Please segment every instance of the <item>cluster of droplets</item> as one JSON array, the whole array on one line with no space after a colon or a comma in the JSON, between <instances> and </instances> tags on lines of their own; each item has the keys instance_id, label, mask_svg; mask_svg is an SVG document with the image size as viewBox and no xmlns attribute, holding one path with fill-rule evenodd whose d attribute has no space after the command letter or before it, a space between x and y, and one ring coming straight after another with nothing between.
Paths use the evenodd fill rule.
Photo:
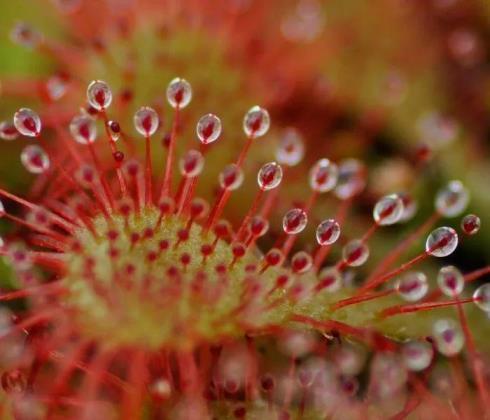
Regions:
<instances>
[{"instance_id":1,"label":"cluster of droplets","mask_svg":"<svg viewBox=\"0 0 490 420\"><path fill-rule=\"evenodd\" d=\"M307 227L312 206L320 194L331 192L343 202L350 200L362 192L366 184L366 168L359 160L349 159L336 163L323 157L314 164L307 175L312 196L305 205L289 209L282 218L283 244L279 242L262 256L259 264L245 266L247 285L245 295L261 296L264 286L253 279L253 275L265 273L269 268L285 266L289 271L281 271L270 293L288 288L293 299L306 300L318 292L334 293L343 287L343 271L348 267L359 267L366 263L370 255L368 240L378 228L408 221L414 216L417 206L409 194L402 192L383 196L374 204L372 226L362 238L340 241L343 222L330 217L323 220L316 227L315 236L318 247L314 254L299 250L288 259L296 239ZM221 194L212 210L206 201L196 198L191 200L187 209L190 224L204 220L202 231L207 234L210 229L216 237L215 243L202 243L199 250L204 263L211 258L218 240L228 240L233 262L227 267L221 263L215 268L218 275L233 269L234 263L244 257L257 239L266 235L269 229L269 219L253 205L235 234L230 224L219 218L228 194L242 186L245 179L242 154L236 162L228 165L220 172L218 179ZM434 358L434 348L448 358L459 354L464 347L465 337L459 323L449 319L439 319L433 324L431 341L413 340L403 344L400 354L382 353L376 355L371 364L371 376L385 381L373 380L372 387L383 398L406 384L408 371L419 372L429 368ZM430 256L441 258L452 254L458 246L459 237L455 229L443 225L433 230L427 237L424 251L415 260L376 278L375 287L397 277L392 290L408 303L422 301L430 289L426 273L410 270L418 260ZM98 80L89 84L87 98L90 109L84 109L70 121L69 131L76 143L92 148L97 138L97 117L101 117L110 140L115 160L121 164L125 155L114 147L123 132L118 122L108 119L107 113L112 101L112 93L107 83ZM304 146L299 133L292 128L283 133L274 161L263 164L257 174L257 203L264 193L273 198L273 191L278 189L288 168L300 163L304 155ZM221 138L222 122L215 114L205 114L196 123L196 134L201 148L186 150L177 163L184 182L184 191L191 187L204 169L206 147ZM335 354L343 388L348 395L355 395L360 387L356 377L362 370L366 357L347 345L341 345ZM436 217L456 217L464 213L469 201L468 191L460 181L452 181L437 193L435 200ZM5 140L14 140L19 134L43 141L41 118L33 110L22 108L14 114L13 124L1 123L0 133ZM455 266L443 266L436 277L440 292L457 303L465 287L465 277ZM270 116L264 108L253 106L243 118L243 130L247 138L247 145L269 132ZM134 113L133 124L137 133L148 141L161 127L159 114L151 107L142 107ZM38 175L47 172L51 163L47 153L39 145L29 145L21 152L21 161L28 171ZM167 100L177 114L193 99L191 85L183 79L177 78L171 81L167 89ZM173 214L181 217L186 205L185 196L162 195L155 205L160 214L156 227L160 227L164 217ZM39 232L49 231L52 215L34 207L25 220ZM83 188L91 188L100 175L92 165L82 165L76 176ZM32 265L27 252L21 247L9 246L8 253L18 269L28 270ZM471 300L484 311L490 313L490 283L476 289ZM342 257L336 265L324 267L322 254L338 242L343 242ZM478 216L469 213L461 219L461 230L467 235L474 235L480 228L481 222ZM302 389L311 388L315 382L315 376L307 365L298 371L298 383ZM128 159L123 167L125 175L135 179L143 172L139 160ZM4 388L23 387L24 377L13 374L1 378ZM290 280L314 271L316 278L310 290ZM132 246L154 236L155 230L149 229L141 234L133 232L131 237ZM125 218L132 212L133 202L123 198L118 204L118 210ZM276 384L272 376L265 375L261 380L262 392L271 393ZM229 377L225 383L226 391L232 395L239 391L239 379ZM175 248L189 240L191 228L178 230ZM167 381L153 383L154 393L165 394L169 393ZM195 257L187 252L180 254L180 264L186 269ZM145 263L150 264L158 258L158 251L151 251L145 257ZM107 235L112 246L116 243L119 233L111 230ZM172 245L163 239L159 244L159 252L167 251ZM302 343L292 343L297 359ZM169 267L166 274L179 278L174 267ZM115 247L108 249L114 259L118 252ZM8 215L0 201L0 216ZM196 283L203 278L196 276ZM246 413L237 409L239 415Z\"/></svg>"}]
</instances>

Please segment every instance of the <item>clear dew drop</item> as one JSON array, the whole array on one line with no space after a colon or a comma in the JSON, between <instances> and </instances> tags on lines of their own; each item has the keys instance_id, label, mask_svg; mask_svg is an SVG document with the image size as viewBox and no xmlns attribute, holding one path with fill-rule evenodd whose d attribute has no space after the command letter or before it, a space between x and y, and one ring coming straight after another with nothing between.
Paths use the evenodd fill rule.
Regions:
<instances>
[{"instance_id":1,"label":"clear dew drop","mask_svg":"<svg viewBox=\"0 0 490 420\"><path fill-rule=\"evenodd\" d=\"M400 220L403 213L403 201L399 196L395 194L391 194L383 197L377 202L373 210L373 217L376 223L383 226L387 225L391 225L396 223Z\"/></svg>"},{"instance_id":2,"label":"clear dew drop","mask_svg":"<svg viewBox=\"0 0 490 420\"><path fill-rule=\"evenodd\" d=\"M473 299L475 304L482 310L486 312L490 312L490 283L486 283L478 287L473 294Z\"/></svg>"},{"instance_id":3,"label":"clear dew drop","mask_svg":"<svg viewBox=\"0 0 490 420\"><path fill-rule=\"evenodd\" d=\"M342 285L342 277L340 271L335 267L326 267L321 270L318 276L318 286L322 291L326 291L328 293L333 293L341 289Z\"/></svg>"},{"instance_id":4,"label":"clear dew drop","mask_svg":"<svg viewBox=\"0 0 490 420\"><path fill-rule=\"evenodd\" d=\"M259 171L257 178L258 184L261 189L265 191L271 190L279 186L280 182L282 181L283 173L281 166L275 162L270 162L263 165Z\"/></svg>"},{"instance_id":5,"label":"clear dew drop","mask_svg":"<svg viewBox=\"0 0 490 420\"><path fill-rule=\"evenodd\" d=\"M121 129L120 124L116 121L112 120L108 120L110 121L107 121L107 128L112 141L116 142L120 139L121 133Z\"/></svg>"},{"instance_id":6,"label":"clear dew drop","mask_svg":"<svg viewBox=\"0 0 490 420\"><path fill-rule=\"evenodd\" d=\"M196 130L197 136L199 140L202 144L209 144L214 142L218 139L221 134L222 128L222 124L220 119L214 114L209 113L201 117L198 122L196 126Z\"/></svg>"},{"instance_id":7,"label":"clear dew drop","mask_svg":"<svg viewBox=\"0 0 490 420\"><path fill-rule=\"evenodd\" d=\"M24 148L21 153L21 162L27 171L34 174L40 174L45 172L49 169L50 165L50 160L47 154L40 146L34 145L29 145Z\"/></svg>"},{"instance_id":8,"label":"clear dew drop","mask_svg":"<svg viewBox=\"0 0 490 420\"><path fill-rule=\"evenodd\" d=\"M21 243L14 243L9 245L7 251L7 255L15 268L20 271L24 271L29 270L32 266L32 260L24 245Z\"/></svg>"},{"instance_id":9,"label":"clear dew drop","mask_svg":"<svg viewBox=\"0 0 490 420\"><path fill-rule=\"evenodd\" d=\"M432 331L434 340L438 351L442 354L448 357L454 356L461 352L465 344L464 336L458 324L451 319L440 319L434 323Z\"/></svg>"},{"instance_id":10,"label":"clear dew drop","mask_svg":"<svg viewBox=\"0 0 490 420\"><path fill-rule=\"evenodd\" d=\"M298 274L302 274L307 272L312 268L313 262L311 255L304 251L300 251L295 253L291 259L291 268L294 272Z\"/></svg>"},{"instance_id":11,"label":"clear dew drop","mask_svg":"<svg viewBox=\"0 0 490 420\"><path fill-rule=\"evenodd\" d=\"M177 77L172 80L169 84L166 91L167 99L170 105L175 109L182 109L188 106L192 98L192 90L191 86L187 80Z\"/></svg>"},{"instance_id":12,"label":"clear dew drop","mask_svg":"<svg viewBox=\"0 0 490 420\"><path fill-rule=\"evenodd\" d=\"M378 398L387 398L399 393L402 388L406 385L407 377L407 371L399 354L388 352L378 352L373 358L371 365L372 392L376 394Z\"/></svg>"},{"instance_id":13,"label":"clear dew drop","mask_svg":"<svg viewBox=\"0 0 490 420\"><path fill-rule=\"evenodd\" d=\"M41 208L37 208L28 212L26 217L29 222L36 225L40 227L48 227L51 221L51 218L49 214L45 209Z\"/></svg>"},{"instance_id":14,"label":"clear dew drop","mask_svg":"<svg viewBox=\"0 0 490 420\"><path fill-rule=\"evenodd\" d=\"M341 231L340 226L336 220L332 219L327 219L319 224L316 231L316 239L319 245L322 246L330 245L336 242L340 235Z\"/></svg>"},{"instance_id":15,"label":"clear dew drop","mask_svg":"<svg viewBox=\"0 0 490 420\"><path fill-rule=\"evenodd\" d=\"M98 111L103 111L107 109L110 105L113 99L112 92L110 88L106 82L99 80L93 80L89 85L87 89L87 98L89 103L92 107Z\"/></svg>"},{"instance_id":16,"label":"clear dew drop","mask_svg":"<svg viewBox=\"0 0 490 420\"><path fill-rule=\"evenodd\" d=\"M401 351L403 363L408 370L417 372L422 371L429 367L432 361L434 354L433 348L429 343L420 341L411 341L405 344L404 344Z\"/></svg>"},{"instance_id":17,"label":"clear dew drop","mask_svg":"<svg viewBox=\"0 0 490 420\"><path fill-rule=\"evenodd\" d=\"M269 129L270 125L270 118L269 114L267 110L258 106L253 106L245 115L243 121L243 129L247 137L252 138L256 138L261 137L265 135Z\"/></svg>"},{"instance_id":18,"label":"clear dew drop","mask_svg":"<svg viewBox=\"0 0 490 420\"><path fill-rule=\"evenodd\" d=\"M416 302L425 297L429 289L427 277L424 273L420 272L411 271L404 274L399 278L397 280L395 284L395 289L402 299L409 302Z\"/></svg>"},{"instance_id":19,"label":"clear dew drop","mask_svg":"<svg viewBox=\"0 0 490 420\"><path fill-rule=\"evenodd\" d=\"M296 129L292 128L287 128L284 132L281 138L278 146L276 152L276 159L279 163L290 167L295 166L300 163L304 156L305 150L304 146L304 142L301 135Z\"/></svg>"},{"instance_id":20,"label":"clear dew drop","mask_svg":"<svg viewBox=\"0 0 490 420\"><path fill-rule=\"evenodd\" d=\"M458 243L458 236L455 230L449 227L441 227L432 231L429 235L426 242L426 252L431 255L437 257L445 257L449 255L454 252L457 247Z\"/></svg>"},{"instance_id":21,"label":"clear dew drop","mask_svg":"<svg viewBox=\"0 0 490 420\"><path fill-rule=\"evenodd\" d=\"M365 366L366 362L366 351L361 346L345 341L337 348L333 350L332 359L340 374L350 377L359 375Z\"/></svg>"},{"instance_id":22,"label":"clear dew drop","mask_svg":"<svg viewBox=\"0 0 490 420\"><path fill-rule=\"evenodd\" d=\"M158 115L154 109L150 107L141 107L134 115L133 121L136 129L139 134L145 137L150 137L156 132L159 127L159 123L160 123Z\"/></svg>"},{"instance_id":23,"label":"clear dew drop","mask_svg":"<svg viewBox=\"0 0 490 420\"><path fill-rule=\"evenodd\" d=\"M440 215L447 217L453 217L461 215L466 208L469 202L469 192L460 181L456 180L450 181L450 182L436 194L435 202L435 206Z\"/></svg>"},{"instance_id":24,"label":"clear dew drop","mask_svg":"<svg viewBox=\"0 0 490 420\"><path fill-rule=\"evenodd\" d=\"M226 190L232 191L237 189L243 184L244 177L242 169L235 164L228 164L219 175L219 183L221 187Z\"/></svg>"},{"instance_id":25,"label":"clear dew drop","mask_svg":"<svg viewBox=\"0 0 490 420\"><path fill-rule=\"evenodd\" d=\"M180 171L183 176L187 178L197 177L202 172L204 165L204 158L202 154L198 151L194 149L187 151L185 155L180 159L179 164Z\"/></svg>"},{"instance_id":26,"label":"clear dew drop","mask_svg":"<svg viewBox=\"0 0 490 420\"><path fill-rule=\"evenodd\" d=\"M8 394L21 394L26 390L27 386L27 375L22 370L18 369L14 369L9 371L6 371L1 375L0 382L4 391Z\"/></svg>"},{"instance_id":27,"label":"clear dew drop","mask_svg":"<svg viewBox=\"0 0 490 420\"><path fill-rule=\"evenodd\" d=\"M75 141L81 144L85 145L90 144L95 142L97 136L97 132L96 125L94 119L86 115L78 115L73 118L69 126L70 132Z\"/></svg>"},{"instance_id":28,"label":"clear dew drop","mask_svg":"<svg viewBox=\"0 0 490 420\"><path fill-rule=\"evenodd\" d=\"M455 140L460 129L456 121L447 116L441 114L440 112L434 111L422 116L417 123L417 129L423 142L428 144L431 146L439 149L449 144Z\"/></svg>"},{"instance_id":29,"label":"clear dew drop","mask_svg":"<svg viewBox=\"0 0 490 420\"><path fill-rule=\"evenodd\" d=\"M268 266L276 266L281 265L284 259L284 256L281 250L276 248L271 248L267 253L264 258Z\"/></svg>"},{"instance_id":30,"label":"clear dew drop","mask_svg":"<svg viewBox=\"0 0 490 420\"><path fill-rule=\"evenodd\" d=\"M96 179L96 172L94 168L90 165L84 164L76 171L75 176L78 181L83 188L91 188L94 183Z\"/></svg>"},{"instance_id":31,"label":"clear dew drop","mask_svg":"<svg viewBox=\"0 0 490 420\"><path fill-rule=\"evenodd\" d=\"M463 274L461 273L459 269L453 266L446 266L441 268L437 276L437 282L441 292L450 297L454 297L460 295L464 288L464 283L465 283Z\"/></svg>"},{"instance_id":32,"label":"clear dew drop","mask_svg":"<svg viewBox=\"0 0 490 420\"><path fill-rule=\"evenodd\" d=\"M58 75L53 75L55 76L50 77L46 83L46 91L51 101L56 101L62 98L66 94L68 86L66 80L62 77Z\"/></svg>"},{"instance_id":33,"label":"clear dew drop","mask_svg":"<svg viewBox=\"0 0 490 420\"><path fill-rule=\"evenodd\" d=\"M19 135L19 133L16 128L14 124L7 121L4 121L0 122L0 138L3 140L7 141L11 141L17 139Z\"/></svg>"},{"instance_id":34,"label":"clear dew drop","mask_svg":"<svg viewBox=\"0 0 490 420\"><path fill-rule=\"evenodd\" d=\"M344 246L343 251L343 259L348 266L353 267L357 267L362 265L366 262L369 257L369 249L367 245L362 241L356 239L349 242Z\"/></svg>"},{"instance_id":35,"label":"clear dew drop","mask_svg":"<svg viewBox=\"0 0 490 420\"><path fill-rule=\"evenodd\" d=\"M269 228L269 221L266 219L260 216L254 216L250 221L249 226L249 230L252 235L256 238L264 236L267 232Z\"/></svg>"},{"instance_id":36,"label":"clear dew drop","mask_svg":"<svg viewBox=\"0 0 490 420\"><path fill-rule=\"evenodd\" d=\"M464 216L461 222L461 228L465 234L469 235L473 235L477 233L480 229L481 225L481 219L477 216L473 214L469 214L465 216Z\"/></svg>"},{"instance_id":37,"label":"clear dew drop","mask_svg":"<svg viewBox=\"0 0 490 420\"><path fill-rule=\"evenodd\" d=\"M19 133L25 136L32 137L38 137L40 134L42 126L41 124L41 120L38 114L32 110L28 108L20 108L14 115L13 123L15 127Z\"/></svg>"},{"instance_id":38,"label":"clear dew drop","mask_svg":"<svg viewBox=\"0 0 490 420\"><path fill-rule=\"evenodd\" d=\"M338 166L329 160L324 158L315 163L311 169L309 175L309 181L311 189L314 191L322 193L327 192L331 190L336 186L338 178Z\"/></svg>"},{"instance_id":39,"label":"clear dew drop","mask_svg":"<svg viewBox=\"0 0 490 420\"><path fill-rule=\"evenodd\" d=\"M416 213L418 208L417 203L412 196L408 193L404 192L401 192L396 195L401 198L403 205L403 211L399 221L404 222L408 221L412 219Z\"/></svg>"},{"instance_id":40,"label":"clear dew drop","mask_svg":"<svg viewBox=\"0 0 490 420\"><path fill-rule=\"evenodd\" d=\"M283 229L286 234L291 235L298 234L304 230L307 224L308 219L305 211L299 208L295 208L288 211L283 218Z\"/></svg>"},{"instance_id":41,"label":"clear dew drop","mask_svg":"<svg viewBox=\"0 0 490 420\"><path fill-rule=\"evenodd\" d=\"M24 22L18 22L12 29L10 33L10 37L12 41L16 44L20 45L27 48L33 48L37 47L41 43L43 38L41 34L30 26L30 25Z\"/></svg>"},{"instance_id":42,"label":"clear dew drop","mask_svg":"<svg viewBox=\"0 0 490 420\"><path fill-rule=\"evenodd\" d=\"M348 159L341 161L338 167L338 177L337 184L334 191L335 194L339 199L344 200L351 198L358 194L365 188L366 182L366 173L367 171L365 165L360 161L356 159Z\"/></svg>"},{"instance_id":43,"label":"clear dew drop","mask_svg":"<svg viewBox=\"0 0 490 420\"><path fill-rule=\"evenodd\" d=\"M196 220L204 218L209 212L209 205L205 199L199 197L195 197L191 202L189 210L192 218Z\"/></svg>"}]
</instances>

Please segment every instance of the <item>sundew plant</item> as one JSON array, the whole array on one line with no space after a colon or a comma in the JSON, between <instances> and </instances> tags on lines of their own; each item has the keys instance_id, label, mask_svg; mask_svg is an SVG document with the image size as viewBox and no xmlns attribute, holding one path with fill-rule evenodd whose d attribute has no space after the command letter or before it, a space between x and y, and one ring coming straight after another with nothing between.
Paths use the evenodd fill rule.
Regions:
<instances>
[{"instance_id":1,"label":"sundew plant","mask_svg":"<svg viewBox=\"0 0 490 420\"><path fill-rule=\"evenodd\" d=\"M296 93L285 103L280 89L310 82L319 59L309 43L321 35L324 19L319 2L302 2L295 19L282 21L282 36L303 43L302 64L274 33L264 33L262 43L244 30L269 25L275 2L260 10L253 1L186 2L58 0L50 3L71 26L67 39L51 39L26 22L17 22L9 33L13 42L55 63L56 71L30 78L5 78L2 85L1 159L23 183L0 179L0 210L4 231L0 246L3 268L0 296L0 418L25 420L46 419L456 419L486 418L490 403L489 334L490 291L488 262L454 257L459 247L477 239L486 214L471 211L471 194L463 176L445 179L434 193L430 187L439 152L429 144L410 145L409 152L388 156L370 139L350 155L324 154L319 141L284 117ZM434 136L452 138L455 128L446 120L438 119L427 130ZM415 175L401 188L380 193L373 185L395 186L400 166ZM289 74L279 85L271 83L273 61ZM317 86L316 95L331 95ZM362 121L355 128L367 130ZM262 57L254 66L255 53Z\"/></svg>"}]
</instances>

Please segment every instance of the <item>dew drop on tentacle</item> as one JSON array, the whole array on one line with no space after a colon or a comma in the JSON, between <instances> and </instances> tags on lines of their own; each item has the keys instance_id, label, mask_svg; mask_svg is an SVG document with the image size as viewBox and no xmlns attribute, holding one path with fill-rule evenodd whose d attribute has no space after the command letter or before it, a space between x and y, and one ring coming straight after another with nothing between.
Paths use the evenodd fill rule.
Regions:
<instances>
[{"instance_id":1,"label":"dew drop on tentacle","mask_svg":"<svg viewBox=\"0 0 490 420\"><path fill-rule=\"evenodd\" d=\"M100 111L104 111L109 107L112 102L113 97L112 92L110 88L107 83L101 80L93 80L89 85L87 89L87 99L89 103L95 110Z\"/></svg>"},{"instance_id":2,"label":"dew drop on tentacle","mask_svg":"<svg viewBox=\"0 0 490 420\"><path fill-rule=\"evenodd\" d=\"M360 374L365 366L366 362L366 351L360 346L346 341L333 350L332 360L341 375L348 376L355 376Z\"/></svg>"},{"instance_id":3,"label":"dew drop on tentacle","mask_svg":"<svg viewBox=\"0 0 490 420\"><path fill-rule=\"evenodd\" d=\"M416 213L418 208L417 203L412 196L412 195L406 192L401 192L396 195L402 200L403 206L403 211L399 221L404 222L408 221L412 219Z\"/></svg>"},{"instance_id":4,"label":"dew drop on tentacle","mask_svg":"<svg viewBox=\"0 0 490 420\"><path fill-rule=\"evenodd\" d=\"M397 223L401 218L403 214L403 201L399 196L395 194L391 194L383 197L377 202L373 210L373 217L376 223L383 226L387 225L391 225Z\"/></svg>"},{"instance_id":5,"label":"dew drop on tentacle","mask_svg":"<svg viewBox=\"0 0 490 420\"><path fill-rule=\"evenodd\" d=\"M295 166L300 163L304 156L304 144L303 140L301 136L297 130L293 128L288 128L283 133L276 151L276 159L279 163L290 167Z\"/></svg>"},{"instance_id":6,"label":"dew drop on tentacle","mask_svg":"<svg viewBox=\"0 0 490 420\"><path fill-rule=\"evenodd\" d=\"M440 319L434 323L432 331L437 350L442 354L448 357L454 356L461 352L465 344L464 336L458 324L451 319Z\"/></svg>"},{"instance_id":7,"label":"dew drop on tentacle","mask_svg":"<svg viewBox=\"0 0 490 420\"><path fill-rule=\"evenodd\" d=\"M437 257L445 257L453 253L457 247L458 243L458 236L455 230L449 227L441 227L432 231L429 235L426 242L426 252L430 255Z\"/></svg>"},{"instance_id":8,"label":"dew drop on tentacle","mask_svg":"<svg viewBox=\"0 0 490 420\"><path fill-rule=\"evenodd\" d=\"M27 386L27 377L26 373L19 369L13 369L15 370L6 371L2 374L0 380L3 390L8 394L18 393L18 394L22 393L26 390Z\"/></svg>"},{"instance_id":9,"label":"dew drop on tentacle","mask_svg":"<svg viewBox=\"0 0 490 420\"><path fill-rule=\"evenodd\" d=\"M117 121L111 120L110 119L107 123L107 127L112 141L117 142L119 139L121 135L121 129L120 125Z\"/></svg>"},{"instance_id":10,"label":"dew drop on tentacle","mask_svg":"<svg viewBox=\"0 0 490 420\"><path fill-rule=\"evenodd\" d=\"M263 165L259 171L257 177L258 184L260 188L264 191L271 190L279 186L282 180L283 172L281 166L275 162L271 162Z\"/></svg>"},{"instance_id":11,"label":"dew drop on tentacle","mask_svg":"<svg viewBox=\"0 0 490 420\"><path fill-rule=\"evenodd\" d=\"M13 243L8 245L7 251L7 255L10 260L15 268L19 271L26 271L32 268L32 260L24 244L20 243Z\"/></svg>"},{"instance_id":12,"label":"dew drop on tentacle","mask_svg":"<svg viewBox=\"0 0 490 420\"><path fill-rule=\"evenodd\" d=\"M188 106L192 98L192 90L191 86L188 81L182 78L177 77L172 80L168 85L166 93L167 99L170 105L175 109L182 109Z\"/></svg>"},{"instance_id":13,"label":"dew drop on tentacle","mask_svg":"<svg viewBox=\"0 0 490 420\"><path fill-rule=\"evenodd\" d=\"M267 232L269 228L269 221L266 219L260 216L256 216L252 217L249 223L249 227L250 233L254 236L252 237L258 238L264 236Z\"/></svg>"},{"instance_id":14,"label":"dew drop on tentacle","mask_svg":"<svg viewBox=\"0 0 490 420\"><path fill-rule=\"evenodd\" d=\"M297 208L288 211L285 215L283 219L283 229L286 234L291 235L299 234L301 232L305 229L308 220L306 212L303 209Z\"/></svg>"},{"instance_id":15,"label":"dew drop on tentacle","mask_svg":"<svg viewBox=\"0 0 490 420\"><path fill-rule=\"evenodd\" d=\"M264 257L264 259L268 266L272 266L272 267L281 265L284 259L284 255L283 255L282 251L276 248L273 248L268 251Z\"/></svg>"},{"instance_id":16,"label":"dew drop on tentacle","mask_svg":"<svg viewBox=\"0 0 490 420\"><path fill-rule=\"evenodd\" d=\"M272 392L274 390L275 386L275 380L274 378L271 374L267 373L260 377L260 385L263 392L268 393Z\"/></svg>"},{"instance_id":17,"label":"dew drop on tentacle","mask_svg":"<svg viewBox=\"0 0 490 420\"><path fill-rule=\"evenodd\" d=\"M446 296L453 297L457 296L461 294L464 288L465 281L463 275L460 270L453 266L445 266L440 269L437 277L437 281L439 288Z\"/></svg>"},{"instance_id":18,"label":"dew drop on tentacle","mask_svg":"<svg viewBox=\"0 0 490 420\"><path fill-rule=\"evenodd\" d=\"M221 134L222 128L221 120L215 115L210 113L201 117L198 122L196 126L196 133L199 140L202 144L206 145L215 142Z\"/></svg>"},{"instance_id":19,"label":"dew drop on tentacle","mask_svg":"<svg viewBox=\"0 0 490 420\"><path fill-rule=\"evenodd\" d=\"M174 212L175 206L175 202L173 198L168 196L165 196L160 199L158 204L158 208L162 216L165 216L170 214Z\"/></svg>"},{"instance_id":20,"label":"dew drop on tentacle","mask_svg":"<svg viewBox=\"0 0 490 420\"><path fill-rule=\"evenodd\" d=\"M141 173L142 169L141 163L136 159L133 158L126 161L123 166L123 170L129 177L134 178L138 176Z\"/></svg>"},{"instance_id":21,"label":"dew drop on tentacle","mask_svg":"<svg viewBox=\"0 0 490 420\"><path fill-rule=\"evenodd\" d=\"M473 235L477 233L480 229L481 225L481 221L479 217L473 214L469 214L465 216L464 216L462 220L461 221L461 228L465 234L469 235Z\"/></svg>"},{"instance_id":22,"label":"dew drop on tentacle","mask_svg":"<svg viewBox=\"0 0 490 420\"><path fill-rule=\"evenodd\" d=\"M93 185L95 181L97 176L97 172L93 166L86 164L82 164L75 173L75 177L83 188L90 189Z\"/></svg>"},{"instance_id":23,"label":"dew drop on tentacle","mask_svg":"<svg viewBox=\"0 0 490 420\"><path fill-rule=\"evenodd\" d=\"M24 22L18 22L12 29L10 33L10 37L12 41L16 44L20 45L27 48L34 48L40 45L43 39L42 34L33 28L28 24Z\"/></svg>"},{"instance_id":24,"label":"dew drop on tentacle","mask_svg":"<svg viewBox=\"0 0 490 420\"><path fill-rule=\"evenodd\" d=\"M370 373L372 390L371 392L376 394L378 398L387 398L398 394L403 387L405 387L407 379L407 371L399 354L388 352L381 352L376 353L371 363L371 375Z\"/></svg>"},{"instance_id":25,"label":"dew drop on tentacle","mask_svg":"<svg viewBox=\"0 0 490 420\"><path fill-rule=\"evenodd\" d=\"M50 165L50 161L48 156L44 150L40 146L34 145L29 145L24 148L21 153L21 161L26 170L31 173L36 174L40 174L45 172L49 169Z\"/></svg>"},{"instance_id":26,"label":"dew drop on tentacle","mask_svg":"<svg viewBox=\"0 0 490 420\"><path fill-rule=\"evenodd\" d=\"M217 238L222 239L220 240L225 240L231 236L233 231L231 224L226 220L219 220L215 225L213 229L213 231Z\"/></svg>"},{"instance_id":27,"label":"dew drop on tentacle","mask_svg":"<svg viewBox=\"0 0 490 420\"><path fill-rule=\"evenodd\" d=\"M95 120L89 116L85 115L78 115L73 118L70 123L69 129L72 136L75 140L77 142L84 145L91 144L95 142L97 135L97 131L96 127Z\"/></svg>"},{"instance_id":28,"label":"dew drop on tentacle","mask_svg":"<svg viewBox=\"0 0 490 420\"><path fill-rule=\"evenodd\" d=\"M243 243L239 242L235 242L231 244L231 249L234 259L239 259L243 257L245 255L246 251L246 247Z\"/></svg>"},{"instance_id":29,"label":"dew drop on tentacle","mask_svg":"<svg viewBox=\"0 0 490 420\"><path fill-rule=\"evenodd\" d=\"M473 294L473 299L475 304L482 310L486 312L490 313L490 283L486 283L478 287Z\"/></svg>"},{"instance_id":30,"label":"dew drop on tentacle","mask_svg":"<svg viewBox=\"0 0 490 420\"><path fill-rule=\"evenodd\" d=\"M411 371L417 372L422 371L429 367L433 359L434 353L432 345L426 342L420 341L411 341L403 345L401 351L403 362L406 368Z\"/></svg>"},{"instance_id":31,"label":"dew drop on tentacle","mask_svg":"<svg viewBox=\"0 0 490 420\"><path fill-rule=\"evenodd\" d=\"M244 177L242 169L235 164L228 164L219 175L219 183L221 187L225 190L232 191L237 189L243 184Z\"/></svg>"},{"instance_id":32,"label":"dew drop on tentacle","mask_svg":"<svg viewBox=\"0 0 490 420\"><path fill-rule=\"evenodd\" d=\"M424 273L415 271L411 271L404 274L396 280L395 289L402 299L409 302L413 302L418 301L423 298L428 293L429 287L427 277Z\"/></svg>"},{"instance_id":33,"label":"dew drop on tentacle","mask_svg":"<svg viewBox=\"0 0 490 420\"><path fill-rule=\"evenodd\" d=\"M202 219L203 218L208 214L209 210L209 205L205 199L199 197L195 197L191 202L189 211L192 218L194 220Z\"/></svg>"},{"instance_id":34,"label":"dew drop on tentacle","mask_svg":"<svg viewBox=\"0 0 490 420\"><path fill-rule=\"evenodd\" d=\"M67 79L59 75L54 75L48 79L45 85L46 92L48 96L51 101L56 101L62 98L66 94L68 87L67 83Z\"/></svg>"},{"instance_id":35,"label":"dew drop on tentacle","mask_svg":"<svg viewBox=\"0 0 490 420\"><path fill-rule=\"evenodd\" d=\"M268 132L270 125L270 118L269 114L267 110L257 105L249 109L249 110L245 115L243 121L243 129L247 137L252 138L256 138L264 136Z\"/></svg>"},{"instance_id":36,"label":"dew drop on tentacle","mask_svg":"<svg viewBox=\"0 0 490 420\"><path fill-rule=\"evenodd\" d=\"M15 127L19 133L25 136L32 137L37 137L40 135L42 127L41 120L38 114L34 111L28 108L20 108L14 115L13 122Z\"/></svg>"},{"instance_id":37,"label":"dew drop on tentacle","mask_svg":"<svg viewBox=\"0 0 490 420\"><path fill-rule=\"evenodd\" d=\"M336 242L340 235L341 231L340 226L336 220L332 219L327 219L319 224L316 231L316 238L319 245L322 246L330 245Z\"/></svg>"},{"instance_id":38,"label":"dew drop on tentacle","mask_svg":"<svg viewBox=\"0 0 490 420\"><path fill-rule=\"evenodd\" d=\"M340 162L338 166L338 178L334 193L340 200L347 200L362 192L366 184L366 176L367 170L364 164L359 160L350 158Z\"/></svg>"},{"instance_id":39,"label":"dew drop on tentacle","mask_svg":"<svg viewBox=\"0 0 490 420\"><path fill-rule=\"evenodd\" d=\"M311 269L313 262L311 255L304 251L300 251L292 256L291 261L291 268L295 273L300 274L305 273Z\"/></svg>"},{"instance_id":40,"label":"dew drop on tentacle","mask_svg":"<svg viewBox=\"0 0 490 420\"><path fill-rule=\"evenodd\" d=\"M316 290L321 291L325 291L328 293L332 293L338 291L342 286L342 277L340 271L335 267L326 267L321 270L318 276L318 280Z\"/></svg>"},{"instance_id":41,"label":"dew drop on tentacle","mask_svg":"<svg viewBox=\"0 0 490 420\"><path fill-rule=\"evenodd\" d=\"M183 157L179 161L179 168L182 175L187 178L197 177L202 172L204 165L204 158L202 154L196 150L192 149L187 151Z\"/></svg>"},{"instance_id":42,"label":"dew drop on tentacle","mask_svg":"<svg viewBox=\"0 0 490 420\"><path fill-rule=\"evenodd\" d=\"M355 239L357 240L352 240L345 245L342 252L343 258L347 266L353 267L357 267L362 265L366 262L369 257L369 248L363 241Z\"/></svg>"},{"instance_id":43,"label":"dew drop on tentacle","mask_svg":"<svg viewBox=\"0 0 490 420\"><path fill-rule=\"evenodd\" d=\"M135 128L139 134L145 137L150 137L156 132L159 127L160 122L158 115L154 109L150 107L145 106L136 111L133 119Z\"/></svg>"},{"instance_id":44,"label":"dew drop on tentacle","mask_svg":"<svg viewBox=\"0 0 490 420\"><path fill-rule=\"evenodd\" d=\"M13 123L7 121L3 121L1 122L0 123L0 138L3 140L7 141L11 141L17 139L19 135L19 133Z\"/></svg>"},{"instance_id":45,"label":"dew drop on tentacle","mask_svg":"<svg viewBox=\"0 0 490 420\"><path fill-rule=\"evenodd\" d=\"M435 206L439 214L445 217L454 217L460 215L467 207L469 200L469 193L460 180L452 180L445 187L438 191L435 200Z\"/></svg>"},{"instance_id":46,"label":"dew drop on tentacle","mask_svg":"<svg viewBox=\"0 0 490 420\"><path fill-rule=\"evenodd\" d=\"M320 159L311 169L309 175L309 181L311 189L314 191L322 193L327 192L331 190L336 186L338 178L338 168L336 164L327 159Z\"/></svg>"}]
</instances>

